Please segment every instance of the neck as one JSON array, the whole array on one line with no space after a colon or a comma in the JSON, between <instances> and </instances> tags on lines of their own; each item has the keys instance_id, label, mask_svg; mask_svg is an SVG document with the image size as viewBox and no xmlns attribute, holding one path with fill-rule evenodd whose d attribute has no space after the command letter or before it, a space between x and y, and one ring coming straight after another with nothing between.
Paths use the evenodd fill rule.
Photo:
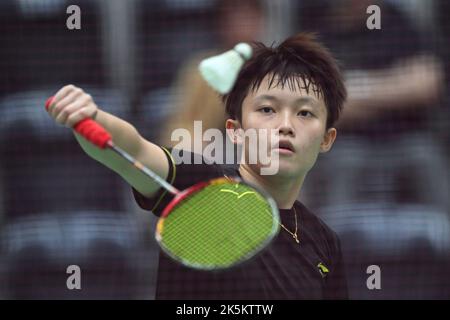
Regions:
<instances>
[{"instance_id":1,"label":"neck","mask_svg":"<svg viewBox=\"0 0 450 320\"><path fill-rule=\"evenodd\" d=\"M271 176L262 176L256 173L246 164L240 164L239 171L244 181L255 185L267 192L273 197L279 209L291 209L294 203L298 197L305 177L305 174L293 177L283 177L275 175Z\"/></svg>"}]
</instances>

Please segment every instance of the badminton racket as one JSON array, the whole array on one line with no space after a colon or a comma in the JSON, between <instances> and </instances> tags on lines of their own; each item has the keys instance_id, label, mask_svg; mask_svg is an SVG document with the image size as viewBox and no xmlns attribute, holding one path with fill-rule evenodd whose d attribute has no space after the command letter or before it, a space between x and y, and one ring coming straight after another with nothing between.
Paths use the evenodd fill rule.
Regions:
<instances>
[{"instance_id":1,"label":"badminton racket","mask_svg":"<svg viewBox=\"0 0 450 320\"><path fill-rule=\"evenodd\" d=\"M250 259L263 250L279 232L280 221L278 209L272 197L262 190L243 181L239 178L229 178L221 177L200 182L184 190L179 190L113 143L111 135L99 124L90 118L85 118L78 123L72 128L90 142L102 149L110 148L174 196L170 203L165 207L157 223L155 237L162 250L173 259L188 267L203 270L218 270L231 267ZM53 96L46 101L46 110L51 104Z\"/></svg>"}]
</instances>

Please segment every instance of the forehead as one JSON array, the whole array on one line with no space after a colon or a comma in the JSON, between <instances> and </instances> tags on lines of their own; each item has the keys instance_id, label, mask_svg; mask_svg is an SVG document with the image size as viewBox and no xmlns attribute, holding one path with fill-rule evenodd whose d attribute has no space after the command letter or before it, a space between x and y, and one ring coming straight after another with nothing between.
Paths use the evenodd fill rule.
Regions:
<instances>
[{"instance_id":1,"label":"forehead","mask_svg":"<svg viewBox=\"0 0 450 320\"><path fill-rule=\"evenodd\" d=\"M247 98L254 99L259 99L263 96L272 96L280 100L292 100L300 98L307 98L319 104L323 104L323 96L318 89L313 83L308 83L308 80L305 80L300 77L293 77L288 79L283 83L280 78L269 74L264 77L259 87L254 88L250 87Z\"/></svg>"}]
</instances>

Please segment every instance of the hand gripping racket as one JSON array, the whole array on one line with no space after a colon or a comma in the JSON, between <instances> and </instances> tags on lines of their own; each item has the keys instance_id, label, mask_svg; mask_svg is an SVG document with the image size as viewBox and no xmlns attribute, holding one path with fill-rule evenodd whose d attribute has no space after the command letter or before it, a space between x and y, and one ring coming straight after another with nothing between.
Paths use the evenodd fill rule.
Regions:
<instances>
[{"instance_id":1,"label":"hand gripping racket","mask_svg":"<svg viewBox=\"0 0 450 320\"><path fill-rule=\"evenodd\" d=\"M110 134L101 126L89 117L75 124L74 129L86 139L100 148L110 148L127 160L135 167L159 184L174 196L170 203L165 207L157 223L155 238L162 249L170 257L188 267L204 270L214 270L228 268L251 258L264 249L278 233L280 222L278 209L275 202L267 193L236 178L231 179L222 177L198 183L182 191L177 189L119 147L114 144ZM46 101L46 110L51 104L53 96Z\"/></svg>"}]
</instances>

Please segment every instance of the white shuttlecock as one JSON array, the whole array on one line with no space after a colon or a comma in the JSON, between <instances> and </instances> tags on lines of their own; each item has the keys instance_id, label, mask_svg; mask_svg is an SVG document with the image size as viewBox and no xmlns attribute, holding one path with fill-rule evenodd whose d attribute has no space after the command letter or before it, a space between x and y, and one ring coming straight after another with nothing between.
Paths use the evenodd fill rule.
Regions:
<instances>
[{"instance_id":1,"label":"white shuttlecock","mask_svg":"<svg viewBox=\"0 0 450 320\"><path fill-rule=\"evenodd\" d=\"M241 68L247 59L248 60L252 54L252 49L250 45L246 43L238 43L233 49L219 55L204 59L199 66L199 70L202 76L210 86L222 94L228 93L232 88L235 82Z\"/></svg>"}]
</instances>

